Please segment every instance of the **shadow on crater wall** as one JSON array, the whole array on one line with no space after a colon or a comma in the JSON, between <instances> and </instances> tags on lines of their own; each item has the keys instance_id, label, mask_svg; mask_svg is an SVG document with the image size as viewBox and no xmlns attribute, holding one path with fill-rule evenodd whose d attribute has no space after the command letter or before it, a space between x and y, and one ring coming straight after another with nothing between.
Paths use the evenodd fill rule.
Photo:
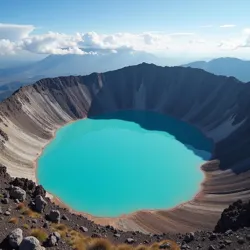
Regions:
<instances>
[{"instance_id":1,"label":"shadow on crater wall","mask_svg":"<svg viewBox=\"0 0 250 250\"><path fill-rule=\"evenodd\" d=\"M210 158L213 147L213 143L211 139L206 138L202 133L202 132L193 126L187 123L170 116L160 114L155 112L134 110L124 110L120 111L96 116L90 116L89 119L117 119L136 123L144 129L151 131L157 131L166 132L170 134L183 144L190 150L191 150L198 156L205 160L209 160Z\"/></svg>"}]
</instances>

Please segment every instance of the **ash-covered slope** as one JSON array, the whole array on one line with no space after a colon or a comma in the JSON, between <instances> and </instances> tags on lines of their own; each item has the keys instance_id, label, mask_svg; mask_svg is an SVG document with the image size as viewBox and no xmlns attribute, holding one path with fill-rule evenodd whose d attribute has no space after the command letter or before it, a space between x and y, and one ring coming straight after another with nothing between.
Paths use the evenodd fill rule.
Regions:
<instances>
[{"instance_id":1,"label":"ash-covered slope","mask_svg":"<svg viewBox=\"0 0 250 250\"><path fill-rule=\"evenodd\" d=\"M171 115L188 122L198 127L210 138L214 140L215 146L213 156L213 160L202 166L206 176L201 192L193 200L170 211L144 211L113 220L116 226L125 230L132 229L155 232L172 231L191 231L199 228L208 229L213 228L224 207L239 198L244 200L250 197L250 171L250 138L248 132L250 128L249 115L249 107L250 85L243 84L233 77L216 76L199 69L176 67L160 67L150 64L141 64L101 74L94 73L88 76L68 77L62 77L50 79L44 79L31 86L23 87L0 105L0 163L6 165L11 176L25 177L35 180L35 161L42 149L52 137L56 129L68 122L87 116L91 116L123 109L132 109L149 110Z\"/></svg>"}]
</instances>

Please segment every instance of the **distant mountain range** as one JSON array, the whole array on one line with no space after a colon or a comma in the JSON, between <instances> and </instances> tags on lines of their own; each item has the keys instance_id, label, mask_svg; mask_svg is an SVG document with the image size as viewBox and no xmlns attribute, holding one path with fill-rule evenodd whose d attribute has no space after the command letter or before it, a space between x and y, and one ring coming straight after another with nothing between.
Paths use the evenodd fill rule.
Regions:
<instances>
[{"instance_id":1,"label":"distant mountain range","mask_svg":"<svg viewBox=\"0 0 250 250\"><path fill-rule=\"evenodd\" d=\"M50 55L42 60L21 66L9 68L0 69L0 101L4 99L20 87L34 82L40 79L48 77L52 77L72 75L86 75L95 72L104 72L120 68L131 65L136 65L145 62L163 66L167 66L167 58L160 58L149 53L136 51L124 50L113 53L103 50L97 54L75 55ZM214 74L218 75L233 76L244 82L250 82L250 61L246 61L235 58L219 58L207 62L205 61L198 61L183 65L181 66L186 67L199 68Z\"/></svg>"},{"instance_id":2,"label":"distant mountain range","mask_svg":"<svg viewBox=\"0 0 250 250\"><path fill-rule=\"evenodd\" d=\"M42 60L28 65L17 67L4 69L0 70L0 83L7 80L9 81L22 80L31 78L39 76L43 76L50 77L72 75L84 75L89 74L95 72L103 72L116 69L127 66L139 64L143 62L157 63L159 59L155 56L151 54L143 52L131 51L124 50L114 53L103 51L102 50L102 54L96 54L76 55L72 54L66 55L50 55Z\"/></svg>"},{"instance_id":3,"label":"distant mountain range","mask_svg":"<svg viewBox=\"0 0 250 250\"><path fill-rule=\"evenodd\" d=\"M158 64L164 63L163 59L161 59L149 53L128 50L124 50L113 53L109 51L102 50L101 53L96 54L76 55L51 55L37 62L34 62L28 65L2 69L0 69L0 101L7 97L21 86L29 84L46 77L52 77L72 75L86 75L95 72L104 72L121 68L126 66L139 64L143 62Z\"/></svg>"},{"instance_id":4,"label":"distant mountain range","mask_svg":"<svg viewBox=\"0 0 250 250\"><path fill-rule=\"evenodd\" d=\"M218 75L230 76L234 76L235 77L241 81L245 82L249 82L250 80L250 61L241 60L236 58L218 58L207 62L203 61L199 61L193 62L182 66L194 68L199 68L211 73Z\"/></svg>"}]
</instances>

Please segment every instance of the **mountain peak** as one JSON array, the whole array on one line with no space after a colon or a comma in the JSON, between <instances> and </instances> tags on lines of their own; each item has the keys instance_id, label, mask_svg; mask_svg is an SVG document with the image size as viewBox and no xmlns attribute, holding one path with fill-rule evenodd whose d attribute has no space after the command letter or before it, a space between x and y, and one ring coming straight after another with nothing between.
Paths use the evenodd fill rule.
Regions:
<instances>
[{"instance_id":1,"label":"mountain peak","mask_svg":"<svg viewBox=\"0 0 250 250\"><path fill-rule=\"evenodd\" d=\"M207 62L203 61L200 61L194 62L184 65L186 67L199 68L215 74L218 75L232 76L235 77L244 82L246 82L250 81L250 61L248 61L236 58L230 57L220 57L222 58L217 58Z\"/></svg>"}]
</instances>

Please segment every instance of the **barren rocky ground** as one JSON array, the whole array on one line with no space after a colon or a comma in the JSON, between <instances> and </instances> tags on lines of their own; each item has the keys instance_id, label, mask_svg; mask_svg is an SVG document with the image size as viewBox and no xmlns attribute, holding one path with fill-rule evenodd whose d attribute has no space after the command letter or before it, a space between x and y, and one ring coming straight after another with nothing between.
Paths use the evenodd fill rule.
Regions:
<instances>
[{"instance_id":1,"label":"barren rocky ground","mask_svg":"<svg viewBox=\"0 0 250 250\"><path fill-rule=\"evenodd\" d=\"M66 209L58 206L51 202L49 198L45 198L45 190L40 186L36 186L33 182L26 179L12 178L7 174L5 166L0 166L0 197L1 201L0 210L0 249L19 249L23 250L36 249L66 249L87 249L85 242L99 242L101 246L96 245L88 249L110 249L99 239L104 238L113 244L113 249L124 249L120 245L126 243L129 248L137 248L143 245L149 247L153 245L155 249L199 249L203 250L230 249L250 249L250 203L244 203L237 201L224 211L219 222L215 226L215 232L208 232L202 231L184 234L174 234L148 235L137 232L124 232L117 230L110 226L103 226L97 225L80 215L72 214Z\"/></svg>"}]
</instances>

